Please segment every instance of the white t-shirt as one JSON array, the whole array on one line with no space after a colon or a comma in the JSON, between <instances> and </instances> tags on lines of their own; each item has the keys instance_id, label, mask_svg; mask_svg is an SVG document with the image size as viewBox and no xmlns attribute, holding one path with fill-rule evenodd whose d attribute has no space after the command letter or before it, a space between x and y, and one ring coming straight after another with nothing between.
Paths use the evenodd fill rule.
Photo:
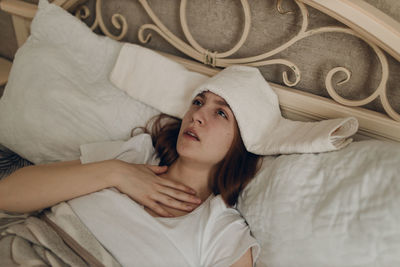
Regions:
<instances>
[{"instance_id":1,"label":"white t-shirt","mask_svg":"<svg viewBox=\"0 0 400 267\"><path fill-rule=\"evenodd\" d=\"M253 263L258 257L260 248L258 243L251 235L249 227L237 210L227 207L221 197L212 195L192 212L180 217L170 218L154 217L145 211L143 207L128 197L114 189L105 189L100 191L71 200L68 203L86 226L111 254L124 266L186 266L229 266L237 261L248 249L252 247ZM146 134L141 134L125 142L121 141L83 145L81 149L81 163L86 163L108 159L116 158L133 163L139 163L158 164L151 142L150 136Z\"/></svg>"}]
</instances>

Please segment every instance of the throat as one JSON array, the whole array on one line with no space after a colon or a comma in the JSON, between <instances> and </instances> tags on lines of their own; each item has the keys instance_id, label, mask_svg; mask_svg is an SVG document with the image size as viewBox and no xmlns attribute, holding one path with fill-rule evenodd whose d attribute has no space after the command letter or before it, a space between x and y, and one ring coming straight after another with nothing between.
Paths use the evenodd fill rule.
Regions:
<instances>
[{"instance_id":1,"label":"throat","mask_svg":"<svg viewBox=\"0 0 400 267\"><path fill-rule=\"evenodd\" d=\"M183 184L195 190L197 198L198 196L203 202L209 197L212 192L209 187L209 182L210 168L208 168L203 165L199 165L195 163L190 162L179 157L169 168L167 172L160 177L167 179Z\"/></svg>"},{"instance_id":2,"label":"throat","mask_svg":"<svg viewBox=\"0 0 400 267\"><path fill-rule=\"evenodd\" d=\"M178 159L169 167L167 172L160 175L161 178L168 179L180 183L189 187L194 190L195 190L196 194L195 195L202 200L201 204L208 199L212 192L209 188L208 183L211 168L206 168L203 166L184 159L178 157ZM159 203L158 204L162 208L168 212L174 217L178 217L186 215L192 212L199 207L199 205L187 202L183 202L184 204L192 207L192 209L187 210L183 210L175 208ZM152 210L146 207L144 208L152 217L160 217L160 215L156 213Z\"/></svg>"}]
</instances>

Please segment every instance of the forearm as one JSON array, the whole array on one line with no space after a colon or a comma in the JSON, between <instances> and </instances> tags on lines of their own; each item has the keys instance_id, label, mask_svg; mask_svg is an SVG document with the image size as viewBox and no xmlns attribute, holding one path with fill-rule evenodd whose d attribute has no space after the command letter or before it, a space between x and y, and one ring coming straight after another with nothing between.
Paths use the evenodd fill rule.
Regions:
<instances>
[{"instance_id":1,"label":"forearm","mask_svg":"<svg viewBox=\"0 0 400 267\"><path fill-rule=\"evenodd\" d=\"M112 177L117 165L116 161L107 161L96 163L86 164L82 164L78 161L61 164L55 164L32 166L22 168L0 182L0 210L19 212L28 212L42 209L70 199L113 186L113 182Z\"/></svg>"}]
</instances>

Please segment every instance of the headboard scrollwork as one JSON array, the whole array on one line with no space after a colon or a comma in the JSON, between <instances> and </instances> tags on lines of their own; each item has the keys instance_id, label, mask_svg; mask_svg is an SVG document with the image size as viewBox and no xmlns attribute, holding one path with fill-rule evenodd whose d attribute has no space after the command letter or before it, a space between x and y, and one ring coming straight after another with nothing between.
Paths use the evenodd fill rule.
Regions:
<instances>
[{"instance_id":1,"label":"headboard scrollwork","mask_svg":"<svg viewBox=\"0 0 400 267\"><path fill-rule=\"evenodd\" d=\"M148 15L152 20L154 24L145 24L141 26L138 32L138 37L141 43L148 43L151 38L151 33L144 33L147 31L153 31L157 33L176 48L188 56L207 65L214 67L226 67L233 64L243 64L257 67L278 64L287 66L293 72L295 79L290 82L287 71L283 71L282 75L283 81L286 86L293 87L297 85L301 79L301 72L299 67L291 61L283 58L275 59L270 59L300 40L317 34L326 33L345 33L356 37L367 43L373 50L376 54L381 65L381 80L377 89L370 95L364 99L358 100L352 100L346 99L339 95L334 88L333 77L340 72L344 73L346 78L336 84L339 85L346 83L351 77L351 71L344 67L336 67L330 70L325 79L326 88L331 98L343 105L356 107L365 105L379 98L385 111L393 120L400 121L400 114L393 109L388 100L386 84L389 77L389 69L386 56L376 44L351 28L332 26L321 27L314 29L309 29L309 16L306 3L326 12L331 15L335 12L337 19L341 16L336 14L342 12L344 14L350 10L341 10L334 12L323 5L321 1L299 0L294 1L300 10L302 21L301 27L298 33L288 41L280 46L272 50L261 54L248 57L236 58L232 57L243 45L246 41L251 27L251 14L249 4L247 0L240 0L244 17L243 31L238 41L230 50L223 52L214 51L203 47L198 43L192 35L188 26L186 12L187 0L181 0L179 9L181 27L187 42L181 39L168 29L153 11L146 0L138 0ZM93 29L99 26L103 33L108 36L117 40L121 40L126 34L128 30L126 19L122 14L114 14L111 19L113 26L121 31L119 35L112 35L107 29L103 21L101 10L101 0L96 0L96 16L95 21L91 27ZM89 14L88 7L82 6L75 15L81 18L86 18ZM282 6L282 0L277 0L276 5L278 12L284 15L293 13L293 11L285 11ZM347 22L345 17L341 22ZM361 7L366 7L363 3ZM351 24L351 26L358 27Z\"/></svg>"},{"instance_id":2,"label":"headboard scrollwork","mask_svg":"<svg viewBox=\"0 0 400 267\"><path fill-rule=\"evenodd\" d=\"M369 96L359 100L351 100L343 97L334 89L338 85L344 85L351 79L352 73L350 69L342 66L331 68L325 77L326 90L331 98L342 105L350 107L360 107L379 99L387 115L395 122L400 140L400 115L390 104L387 94L387 85L389 77L389 64L383 49L399 61L400 57L400 48L394 50L393 42L400 42L400 23L390 19L382 12L360 0L353 1L337 0L333 5L331 1L309 0L294 0L301 16L301 26L298 32L290 39L272 50L259 54L242 57L235 57L235 53L244 45L248 38L252 20L249 4L247 0L240 0L243 17L242 30L237 42L233 44L231 48L226 51L217 51L211 48L206 48L200 45L193 36L188 25L186 12L187 6L187 0L180 0L179 12L180 24L185 40L180 38L168 29L152 9L146 0L137 0L154 23L143 24L138 31L138 38L141 43L145 44L150 41L153 30L174 47L186 55L206 65L213 67L226 67L233 64L243 64L258 67L272 65L282 65L287 67L292 73L290 80L287 70L282 71L282 82L289 87L295 87L301 81L301 69L291 60L284 58L277 58L281 52L289 48L301 40L323 33L339 33L351 35L365 42L375 52L380 64L380 81L378 86ZM120 14L114 14L111 19L112 25L121 32L117 35L112 35L107 29L103 21L101 10L101 0L96 0L96 16L92 28L100 27L101 31L106 35L117 40L123 39L129 29L126 18ZM310 29L308 5L333 17L348 26L324 26ZM285 10L282 5L283 0L276 0L275 7L282 16L295 13L293 10ZM75 15L85 19L89 14L89 10L84 6ZM371 21L380 21L379 26L384 29L369 29ZM335 84L334 77L340 73L346 77ZM357 21L348 14L359 14L368 18L361 17ZM387 35L382 35L378 33L390 29L391 37ZM397 24L397 30L393 31Z\"/></svg>"},{"instance_id":3,"label":"headboard scrollwork","mask_svg":"<svg viewBox=\"0 0 400 267\"><path fill-rule=\"evenodd\" d=\"M233 64L244 64L258 67L272 65L285 67L281 68L269 68L265 75L271 75L270 83L279 97L282 112L289 118L310 120L352 116L357 117L360 123L359 134L375 138L400 141L400 109L391 105L388 100L392 103L400 103L400 94L397 87L400 77L397 73L400 68L400 23L362 0L337 0L333 1L317 0L275 0L276 12L260 9L274 0L265 0L251 1L251 12L248 0L239 0L240 4L226 1L240 10L235 16L243 14L242 25L231 49L229 41L223 44L224 48L215 49L212 42L203 47L193 38L186 19L187 0L181 0L178 5L181 31L180 38L169 30L153 11L146 0L132 0L132 5L138 8L142 7L146 12L132 10L138 15L145 14L146 20L151 22L138 21L138 42L149 43L151 36L151 31L155 31L175 48L202 64L169 54L163 54L183 64L186 68L208 75L214 75L220 68ZM75 7L85 2L95 3L95 19L90 28L99 28L105 35L120 41L128 34L128 20L117 11L111 16L112 30L108 30L103 19L101 0L54 0L53 2L71 11L75 9L77 18L86 18L90 16L90 9L85 6ZM29 35L29 24L37 10L37 6L20 0L1 0L0 9L12 15L18 44L20 47ZM288 23L296 26L290 30L284 41L271 45L268 31L268 43L260 45L270 47L268 52L260 50L259 42L248 40L249 35L259 34L269 27L271 15L278 19L271 24L279 27L283 21L279 18L297 18ZM360 65L371 69L365 71L371 80L352 73L354 67L358 67L351 56L353 44L348 49L336 44L345 35L370 47L365 55L369 59ZM335 42L333 49L340 48L333 51L334 60L327 64L328 68L321 70L321 56L310 60L314 52L303 53L302 49L309 49L326 38ZM362 88L375 83L376 89L367 93L365 89L355 93L352 100L342 96L355 91L351 84L360 80L364 81ZM323 26L315 27L314 18L327 15L337 20L331 22L334 26ZM324 76L326 90L315 94L315 82L319 82L321 72ZM382 110L375 106L379 101L374 101L379 99L387 115L360 107L366 105L374 110ZM217 45L218 36L211 32L200 33L203 38L214 36L211 40ZM335 63L337 58L343 60L342 51L348 58L345 64ZM171 6L170 2L158 1L163 8ZM271 74L270 70L277 70L282 80ZM202 5L203 1L198 1L197 8L204 10ZM293 62L300 63L309 62L300 68ZM388 87L395 90L388 95ZM298 55L309 57L293 59ZM289 87L276 84L271 81L282 83ZM353 90L344 90L342 84ZM340 75L345 78L337 82ZM257 19L256 15L267 16ZM389 76L389 66L393 74ZM206 6L207 11L214 7ZM317 36L323 37L315 42ZM242 47L248 51L243 54ZM376 56L370 56L371 50ZM320 55L326 51L322 48ZM307 93L310 88L313 94ZM218 4L226 8L226 4ZM363 99L358 99L361 93ZM198 33L197 28L191 27ZM291 8L284 7L291 4ZM268 19L266 25L264 18ZM394 58L389 58L387 53ZM375 66L378 61L380 66Z\"/></svg>"}]
</instances>

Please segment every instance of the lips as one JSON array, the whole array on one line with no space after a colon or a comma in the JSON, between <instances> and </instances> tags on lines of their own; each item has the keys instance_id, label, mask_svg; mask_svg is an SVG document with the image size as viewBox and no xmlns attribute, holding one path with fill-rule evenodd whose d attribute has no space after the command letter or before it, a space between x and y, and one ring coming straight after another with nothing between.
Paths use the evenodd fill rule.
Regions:
<instances>
[{"instance_id":1,"label":"lips","mask_svg":"<svg viewBox=\"0 0 400 267\"><path fill-rule=\"evenodd\" d=\"M185 130L184 133L185 136L192 138L195 140L200 141L200 140L197 134L193 129L189 128Z\"/></svg>"}]
</instances>

